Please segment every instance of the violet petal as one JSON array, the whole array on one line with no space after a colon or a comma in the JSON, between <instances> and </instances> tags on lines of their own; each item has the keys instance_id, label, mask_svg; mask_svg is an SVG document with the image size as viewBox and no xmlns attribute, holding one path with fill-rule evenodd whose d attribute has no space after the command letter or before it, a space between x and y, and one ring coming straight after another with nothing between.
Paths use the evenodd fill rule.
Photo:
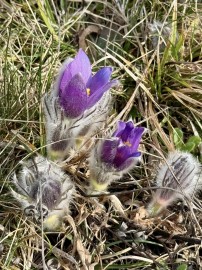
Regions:
<instances>
[{"instance_id":1,"label":"violet petal","mask_svg":"<svg viewBox=\"0 0 202 270\"><path fill-rule=\"evenodd\" d=\"M61 77L59 85L59 95L61 95L61 94L65 89L65 88L68 84L72 78L72 74L70 69L69 67L70 63L64 71L63 75Z\"/></svg>"},{"instance_id":2,"label":"violet petal","mask_svg":"<svg viewBox=\"0 0 202 270\"><path fill-rule=\"evenodd\" d=\"M71 79L69 83L61 94L60 99L59 97L60 103L61 105L64 110L66 116L71 118L75 118L83 114L83 113L86 109L87 101L86 87L84 82L83 79L80 74L77 74Z\"/></svg>"},{"instance_id":3,"label":"violet petal","mask_svg":"<svg viewBox=\"0 0 202 270\"><path fill-rule=\"evenodd\" d=\"M118 172L119 171L122 171L131 167L131 166L136 164L137 162L137 158L138 157L142 154L140 153L137 155L139 156L135 157L131 157L127 159L121 164L117 167Z\"/></svg>"},{"instance_id":4,"label":"violet petal","mask_svg":"<svg viewBox=\"0 0 202 270\"><path fill-rule=\"evenodd\" d=\"M117 152L113 162L114 166L114 167L118 168L129 158L131 154L128 146L122 146L117 148Z\"/></svg>"},{"instance_id":5,"label":"violet petal","mask_svg":"<svg viewBox=\"0 0 202 270\"><path fill-rule=\"evenodd\" d=\"M118 127L115 132L114 132L112 136L115 137L120 137L122 133L126 126L126 123L123 121L118 121Z\"/></svg>"},{"instance_id":6,"label":"violet petal","mask_svg":"<svg viewBox=\"0 0 202 270\"><path fill-rule=\"evenodd\" d=\"M130 135L134 133L133 132L134 128L135 128L133 123L132 121L128 121L126 124L125 129L121 132L120 137L123 142L123 143L127 142L131 143L129 140ZM117 136L119 135L118 133Z\"/></svg>"},{"instance_id":7,"label":"violet petal","mask_svg":"<svg viewBox=\"0 0 202 270\"><path fill-rule=\"evenodd\" d=\"M101 147L101 158L102 162L106 162L105 163L113 165L113 161L115 157L119 143L119 140L115 139L106 139L103 143Z\"/></svg>"},{"instance_id":8,"label":"violet petal","mask_svg":"<svg viewBox=\"0 0 202 270\"><path fill-rule=\"evenodd\" d=\"M90 90L90 94L92 95L101 88L105 86L109 81L111 76L112 70L112 68L110 67L105 67L101 69L91 78L90 78L87 84L87 88L91 89Z\"/></svg>"},{"instance_id":9,"label":"violet petal","mask_svg":"<svg viewBox=\"0 0 202 270\"><path fill-rule=\"evenodd\" d=\"M67 74L65 73L69 73L69 67L68 69L69 64L74 60L72 58L68 57L63 63L60 69L56 80L53 87L54 88L55 96L61 95L60 94L60 93L65 87L69 82L72 77L71 74Z\"/></svg>"},{"instance_id":10,"label":"violet petal","mask_svg":"<svg viewBox=\"0 0 202 270\"><path fill-rule=\"evenodd\" d=\"M79 73L80 73L82 77L85 84L87 84L88 81L91 75L91 65L88 57L85 52L81 49L79 49L79 50L73 61L70 63L69 67L72 77Z\"/></svg>"},{"instance_id":11,"label":"violet petal","mask_svg":"<svg viewBox=\"0 0 202 270\"><path fill-rule=\"evenodd\" d=\"M88 97L88 103L87 107L88 109L92 107L97 102L98 102L106 91L115 86L118 84L118 80L112 80L112 81L108 83L97 91L93 93L93 94Z\"/></svg>"},{"instance_id":12,"label":"violet petal","mask_svg":"<svg viewBox=\"0 0 202 270\"><path fill-rule=\"evenodd\" d=\"M131 144L132 145L131 150L133 152L137 150L141 140L142 136L144 132L145 128L141 127L136 127L129 137L128 140Z\"/></svg>"}]
</instances>

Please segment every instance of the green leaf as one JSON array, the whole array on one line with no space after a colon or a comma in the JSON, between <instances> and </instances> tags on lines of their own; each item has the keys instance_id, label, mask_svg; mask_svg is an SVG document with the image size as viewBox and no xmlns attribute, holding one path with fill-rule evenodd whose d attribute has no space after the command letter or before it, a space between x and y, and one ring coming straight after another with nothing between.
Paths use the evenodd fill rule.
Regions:
<instances>
[{"instance_id":1,"label":"green leaf","mask_svg":"<svg viewBox=\"0 0 202 270\"><path fill-rule=\"evenodd\" d=\"M37 2L39 9L40 14L44 22L52 35L53 35L54 39L58 41L58 36L57 36L55 31L52 25L52 23L49 16L48 15L50 15L50 11L49 14L48 14L47 10L48 12L48 8L46 11L42 4L40 0L37 0Z\"/></svg>"},{"instance_id":2,"label":"green leaf","mask_svg":"<svg viewBox=\"0 0 202 270\"><path fill-rule=\"evenodd\" d=\"M178 266L177 270L187 270L187 265L185 264L180 264L182 265Z\"/></svg>"},{"instance_id":3,"label":"green leaf","mask_svg":"<svg viewBox=\"0 0 202 270\"><path fill-rule=\"evenodd\" d=\"M178 58L179 52L181 51L183 44L184 40L182 35L179 35L178 41L177 38L176 37L177 43L176 41L173 45L173 47L175 54L176 58Z\"/></svg>"},{"instance_id":4,"label":"green leaf","mask_svg":"<svg viewBox=\"0 0 202 270\"><path fill-rule=\"evenodd\" d=\"M176 127L173 131L173 137L174 143L177 149L181 149L182 148L184 144L183 141L183 131L181 129L177 128Z\"/></svg>"},{"instance_id":5,"label":"green leaf","mask_svg":"<svg viewBox=\"0 0 202 270\"><path fill-rule=\"evenodd\" d=\"M180 150L184 151L189 152L193 151L195 148L195 144L192 142L187 142L183 147L182 146Z\"/></svg>"},{"instance_id":6,"label":"green leaf","mask_svg":"<svg viewBox=\"0 0 202 270\"><path fill-rule=\"evenodd\" d=\"M194 143L196 148L197 146L198 148L198 146L201 142L201 138L198 136L192 136L188 139L187 143Z\"/></svg>"}]
</instances>

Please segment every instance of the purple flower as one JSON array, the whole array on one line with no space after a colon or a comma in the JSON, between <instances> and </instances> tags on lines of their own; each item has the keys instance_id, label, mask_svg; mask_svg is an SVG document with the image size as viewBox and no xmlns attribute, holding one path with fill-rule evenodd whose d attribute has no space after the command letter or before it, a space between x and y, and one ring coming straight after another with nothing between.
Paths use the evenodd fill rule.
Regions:
<instances>
[{"instance_id":1,"label":"purple flower","mask_svg":"<svg viewBox=\"0 0 202 270\"><path fill-rule=\"evenodd\" d=\"M90 155L89 160L90 177L91 189L94 191L105 191L110 183L122 177L124 173L127 173L130 169L136 165L139 158L141 154L138 150L139 144L143 134L146 128L140 127L135 127L132 121L125 122L119 121L117 130L113 134L111 139L105 139L102 141L100 140L95 146Z\"/></svg>"},{"instance_id":2,"label":"purple flower","mask_svg":"<svg viewBox=\"0 0 202 270\"><path fill-rule=\"evenodd\" d=\"M135 127L132 121L125 122L121 121L119 121L118 125L118 129L116 130L112 136L112 139L109 139L105 140L102 146L101 151L101 161L107 164L112 167L116 168L119 172L120 171L127 169L132 166L137 159L137 157L140 157L141 153L137 150L142 136L145 129L142 127Z\"/></svg>"},{"instance_id":3,"label":"purple flower","mask_svg":"<svg viewBox=\"0 0 202 270\"><path fill-rule=\"evenodd\" d=\"M76 118L82 115L84 111L90 108L96 104L100 100L104 93L112 87L117 85L118 81L114 80L110 81L112 71L112 67L105 67L101 69L94 75L92 75L91 66L90 62L88 57L81 48L74 59L65 63L61 70L61 74L59 76L58 85L58 89L59 101L61 106L64 110L66 116L70 118Z\"/></svg>"}]
</instances>

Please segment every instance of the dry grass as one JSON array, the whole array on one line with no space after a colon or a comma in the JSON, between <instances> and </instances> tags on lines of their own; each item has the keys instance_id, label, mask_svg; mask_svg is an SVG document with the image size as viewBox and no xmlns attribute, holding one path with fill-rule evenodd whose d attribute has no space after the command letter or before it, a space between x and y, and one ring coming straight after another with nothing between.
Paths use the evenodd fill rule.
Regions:
<instances>
[{"instance_id":1,"label":"dry grass","mask_svg":"<svg viewBox=\"0 0 202 270\"><path fill-rule=\"evenodd\" d=\"M7 270L28 269L45 269L45 263L51 269L179 269L202 269L201 256L202 218L201 193L189 206L180 202L171 207L158 217L146 218L145 207L149 201L155 185L154 180L156 164L170 151L176 148L174 137L176 130L183 132L182 146L194 135L202 138L202 118L202 54L201 50L202 30L201 19L202 5L200 1L128 1L55 1L49 0L39 1L8 1L2 0L0 4L1 33L0 38L1 49L0 54L0 93L1 97L0 114L0 127L1 135L0 150L1 174L0 255L0 267ZM10 193L10 179L13 172L17 169L20 161L38 153L45 155L45 139L43 118L40 100L44 93L48 91L62 61L68 56L74 56L79 47L86 49L95 69L105 65L114 66L113 76L121 80L122 87L113 91L115 101L113 115L107 127L112 128L118 119L126 120L132 117L135 123L147 127L149 131L142 142L143 163L117 183L111 185L107 195L87 196L88 174L85 158L67 166L75 181L77 192L71 208L71 216L64 217L64 226L60 233L43 233L38 226L25 217ZM169 26L171 30L170 43L165 34L151 34L149 27L154 20L161 21L164 28ZM192 152L201 160L201 153L197 143ZM153 44L157 38L154 49Z\"/></svg>"}]
</instances>

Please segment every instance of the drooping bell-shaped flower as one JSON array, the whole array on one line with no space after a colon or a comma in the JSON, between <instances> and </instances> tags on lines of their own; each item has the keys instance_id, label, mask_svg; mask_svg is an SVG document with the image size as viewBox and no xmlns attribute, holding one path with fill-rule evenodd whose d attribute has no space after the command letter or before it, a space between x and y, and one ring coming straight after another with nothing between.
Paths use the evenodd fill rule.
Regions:
<instances>
[{"instance_id":1,"label":"drooping bell-shaped flower","mask_svg":"<svg viewBox=\"0 0 202 270\"><path fill-rule=\"evenodd\" d=\"M201 165L193 155L187 152L175 151L170 153L164 163L159 167L156 178L156 184L158 188L154 194L151 202L148 206L148 211L151 216L157 215L159 213L164 209L173 203L177 200L186 198L191 201L191 199L196 192L202 187L202 172Z\"/></svg>"},{"instance_id":2,"label":"drooping bell-shaped flower","mask_svg":"<svg viewBox=\"0 0 202 270\"><path fill-rule=\"evenodd\" d=\"M127 172L136 165L140 158L141 154L138 150L139 145L143 134L146 128L140 127L135 127L132 121L125 122L119 121L117 130L113 134L111 138L107 139L100 140L95 147L92 152L90 158L90 162L91 184L94 189L99 191L107 189L107 187L113 180L122 178L123 173Z\"/></svg>"},{"instance_id":3,"label":"drooping bell-shaped flower","mask_svg":"<svg viewBox=\"0 0 202 270\"><path fill-rule=\"evenodd\" d=\"M114 80L110 81L110 79L112 72L112 67L104 67L99 70L95 75L92 75L91 66L90 62L88 57L82 49L80 49L76 56L71 62L67 64L65 62L65 68L63 67L59 75L59 79L57 83L59 100L61 106L64 110L66 117L71 118L76 118L80 116L88 109L92 107L100 100L104 93L112 87L117 85L118 81Z\"/></svg>"},{"instance_id":4,"label":"drooping bell-shaped flower","mask_svg":"<svg viewBox=\"0 0 202 270\"><path fill-rule=\"evenodd\" d=\"M31 217L35 222L39 223L43 222L44 229L51 231L55 231L59 229L62 223L63 217L65 215L69 212L69 205L73 195L74 191L74 185L67 174L64 173L58 166L44 158L40 156L38 156L32 160L31 159L24 163L21 171L16 175L15 173L12 180L18 192L11 189L12 193L16 200L20 203L23 210L26 216Z\"/></svg>"}]
</instances>

